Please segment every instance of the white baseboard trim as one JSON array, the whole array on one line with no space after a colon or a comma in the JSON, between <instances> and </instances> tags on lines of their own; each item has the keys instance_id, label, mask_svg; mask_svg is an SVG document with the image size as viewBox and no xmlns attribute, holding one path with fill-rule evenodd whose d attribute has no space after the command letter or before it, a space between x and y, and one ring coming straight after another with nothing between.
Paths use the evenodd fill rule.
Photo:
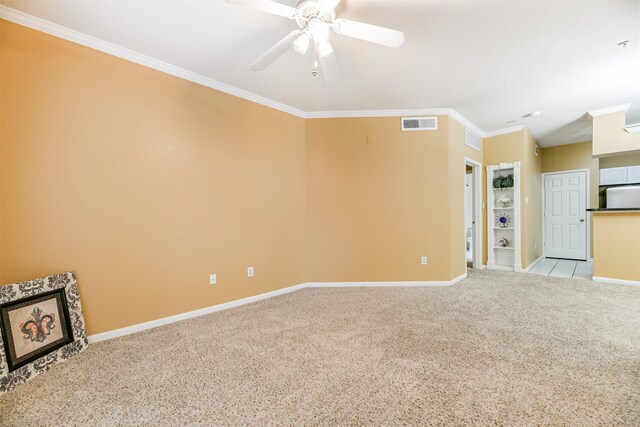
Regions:
<instances>
[{"instance_id":1,"label":"white baseboard trim","mask_svg":"<svg viewBox=\"0 0 640 427\"><path fill-rule=\"evenodd\" d=\"M528 272L539 262L544 258L545 258L544 255L542 255L535 260L524 270L522 271L527 272Z\"/></svg>"},{"instance_id":2,"label":"white baseboard trim","mask_svg":"<svg viewBox=\"0 0 640 427\"><path fill-rule=\"evenodd\" d=\"M301 284L253 296L232 301L188 312L150 321L118 329L88 336L88 340L90 344L105 340L127 335L165 325L219 311L236 307L269 298L293 292L304 288L307 284Z\"/></svg>"},{"instance_id":3,"label":"white baseboard trim","mask_svg":"<svg viewBox=\"0 0 640 427\"><path fill-rule=\"evenodd\" d=\"M512 268L496 265L492 265L494 266L487 266L487 269L491 270L504 271L508 271L512 272L515 270Z\"/></svg>"},{"instance_id":4,"label":"white baseboard trim","mask_svg":"<svg viewBox=\"0 0 640 427\"><path fill-rule=\"evenodd\" d=\"M457 277L453 279L449 282L449 285L452 285L457 283L467 278L468 277L468 273L466 271L464 274Z\"/></svg>"},{"instance_id":5,"label":"white baseboard trim","mask_svg":"<svg viewBox=\"0 0 640 427\"><path fill-rule=\"evenodd\" d=\"M257 295L212 306L163 318L150 321L114 330L96 334L87 337L90 344L123 336L192 318L215 312L232 308L300 290L309 287L410 287L449 286L459 282L468 277L466 273L449 281L439 281L375 282L315 282L305 283Z\"/></svg>"},{"instance_id":6,"label":"white baseboard trim","mask_svg":"<svg viewBox=\"0 0 640 427\"><path fill-rule=\"evenodd\" d=\"M596 282L607 283L624 285L633 286L640 286L640 281L636 281L619 279L594 276L593 276L592 280Z\"/></svg>"},{"instance_id":7,"label":"white baseboard trim","mask_svg":"<svg viewBox=\"0 0 640 427\"><path fill-rule=\"evenodd\" d=\"M366 282L311 282L307 283L307 287L315 288L324 287L428 287L449 286L467 278L467 273L464 274L449 281L412 281Z\"/></svg>"}]
</instances>

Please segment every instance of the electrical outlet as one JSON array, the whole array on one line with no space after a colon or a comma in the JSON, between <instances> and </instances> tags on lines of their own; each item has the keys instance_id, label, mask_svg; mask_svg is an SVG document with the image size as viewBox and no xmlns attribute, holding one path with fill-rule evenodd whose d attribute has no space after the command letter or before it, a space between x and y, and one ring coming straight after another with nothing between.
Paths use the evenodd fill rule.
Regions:
<instances>
[{"instance_id":1,"label":"electrical outlet","mask_svg":"<svg viewBox=\"0 0 640 427\"><path fill-rule=\"evenodd\" d=\"M217 280L216 274L210 274L210 285L214 285L216 284Z\"/></svg>"},{"instance_id":2,"label":"electrical outlet","mask_svg":"<svg viewBox=\"0 0 640 427\"><path fill-rule=\"evenodd\" d=\"M254 268L255 267L251 266L249 268L248 266L247 272L247 276L249 277L253 277L254 275Z\"/></svg>"},{"instance_id":3,"label":"electrical outlet","mask_svg":"<svg viewBox=\"0 0 640 427\"><path fill-rule=\"evenodd\" d=\"M422 256L421 260L421 264L423 265L427 265L427 258L426 256Z\"/></svg>"}]
</instances>

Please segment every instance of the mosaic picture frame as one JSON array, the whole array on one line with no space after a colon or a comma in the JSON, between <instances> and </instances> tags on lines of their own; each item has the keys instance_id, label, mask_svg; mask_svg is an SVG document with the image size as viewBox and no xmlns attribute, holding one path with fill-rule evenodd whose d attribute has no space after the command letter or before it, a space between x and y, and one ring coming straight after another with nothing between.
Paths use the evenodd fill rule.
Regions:
<instances>
[{"instance_id":1,"label":"mosaic picture frame","mask_svg":"<svg viewBox=\"0 0 640 427\"><path fill-rule=\"evenodd\" d=\"M68 272L38 279L8 285L0 287L0 394L10 391L59 362L70 358L78 354L88 346L85 327L75 273Z\"/></svg>"}]
</instances>

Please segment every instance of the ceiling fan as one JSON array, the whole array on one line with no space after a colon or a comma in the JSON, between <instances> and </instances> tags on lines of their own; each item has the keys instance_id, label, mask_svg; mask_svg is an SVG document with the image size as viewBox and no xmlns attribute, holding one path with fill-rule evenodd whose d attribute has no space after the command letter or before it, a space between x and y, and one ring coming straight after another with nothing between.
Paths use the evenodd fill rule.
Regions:
<instances>
[{"instance_id":1,"label":"ceiling fan","mask_svg":"<svg viewBox=\"0 0 640 427\"><path fill-rule=\"evenodd\" d=\"M263 70L292 46L296 52L305 55L311 43L314 48L314 63L313 76L317 74L318 62L326 81L331 84L337 83L341 78L340 72L329 37L330 29L339 34L394 48L400 47L404 42L404 32L378 26L340 18L336 18L335 9L341 0L298 0L295 8L270 0L225 0L229 3L248 7L253 9L287 18L295 21L299 29L292 31L251 64L252 69L258 71Z\"/></svg>"}]
</instances>

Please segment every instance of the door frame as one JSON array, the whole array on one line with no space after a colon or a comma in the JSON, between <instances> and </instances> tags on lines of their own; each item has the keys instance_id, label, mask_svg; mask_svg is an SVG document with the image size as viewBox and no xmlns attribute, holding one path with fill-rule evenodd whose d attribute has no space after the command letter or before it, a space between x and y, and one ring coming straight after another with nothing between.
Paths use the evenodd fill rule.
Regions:
<instances>
[{"instance_id":1,"label":"door frame","mask_svg":"<svg viewBox=\"0 0 640 427\"><path fill-rule=\"evenodd\" d=\"M586 211L590 206L590 168L583 169L577 169L551 172L541 173L542 186L541 184L542 192L542 213L541 211L542 219L542 257L546 259L546 219L545 215L546 209L546 190L545 186L546 182L546 177L550 175L554 175L580 172L584 172L586 177L585 182L585 200L586 234L586 260L587 262L591 260L591 218L588 211Z\"/></svg>"},{"instance_id":2,"label":"door frame","mask_svg":"<svg viewBox=\"0 0 640 427\"><path fill-rule=\"evenodd\" d=\"M474 269L483 269L483 251L483 203L482 190L483 186L482 175L483 172L482 163L466 156L464 157L463 180L466 183L466 166L472 167L472 184L473 188L472 195L472 219L475 223L473 229L473 240L472 263ZM465 272L467 268L466 255L465 257ZM466 254L466 246L463 247ZM465 229L465 237L466 235L466 227ZM464 220L463 225L464 228Z\"/></svg>"}]
</instances>

